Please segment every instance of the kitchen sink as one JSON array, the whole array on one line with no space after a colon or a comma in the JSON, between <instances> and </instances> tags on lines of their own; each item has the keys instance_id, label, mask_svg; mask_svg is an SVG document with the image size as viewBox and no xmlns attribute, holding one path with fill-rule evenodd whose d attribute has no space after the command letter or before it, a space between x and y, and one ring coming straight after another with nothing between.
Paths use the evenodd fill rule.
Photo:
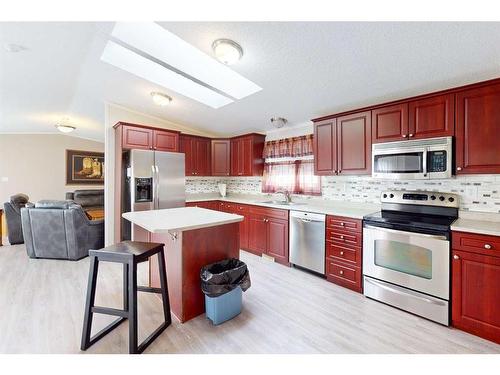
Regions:
<instances>
[{"instance_id":1,"label":"kitchen sink","mask_svg":"<svg viewBox=\"0 0 500 375\"><path fill-rule=\"evenodd\" d=\"M269 200L271 201L265 201L259 203L278 205L289 206L306 205L306 203L290 202L283 201Z\"/></svg>"}]
</instances>

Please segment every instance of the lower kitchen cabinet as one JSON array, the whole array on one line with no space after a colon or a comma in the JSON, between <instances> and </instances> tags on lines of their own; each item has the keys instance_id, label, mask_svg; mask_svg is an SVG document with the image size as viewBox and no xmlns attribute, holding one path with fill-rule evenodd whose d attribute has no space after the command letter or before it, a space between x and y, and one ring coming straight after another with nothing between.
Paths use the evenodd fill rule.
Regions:
<instances>
[{"instance_id":1,"label":"lower kitchen cabinet","mask_svg":"<svg viewBox=\"0 0 500 375\"><path fill-rule=\"evenodd\" d=\"M499 237L477 235L457 232L453 232L452 273L452 325L457 328L500 344L500 250L494 247L499 241ZM492 255L485 255L480 252L488 252ZM463 251L467 248L471 251ZM484 240L480 241L481 236Z\"/></svg>"},{"instance_id":2,"label":"lower kitchen cabinet","mask_svg":"<svg viewBox=\"0 0 500 375\"><path fill-rule=\"evenodd\" d=\"M264 217L260 215L253 215L251 214L248 219L249 223L248 231L249 229L248 250L257 255L261 255L266 253L267 247L267 224Z\"/></svg>"},{"instance_id":3,"label":"lower kitchen cabinet","mask_svg":"<svg viewBox=\"0 0 500 375\"><path fill-rule=\"evenodd\" d=\"M337 216L327 216L326 234L326 251L325 272L327 280L336 284L350 289L362 293L362 220L355 219Z\"/></svg>"}]
</instances>

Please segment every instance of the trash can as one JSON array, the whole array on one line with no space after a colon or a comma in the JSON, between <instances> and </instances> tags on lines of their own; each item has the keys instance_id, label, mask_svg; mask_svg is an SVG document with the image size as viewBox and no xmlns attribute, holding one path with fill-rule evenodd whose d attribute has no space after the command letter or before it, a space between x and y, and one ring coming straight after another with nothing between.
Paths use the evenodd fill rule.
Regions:
<instances>
[{"instance_id":1,"label":"trash can","mask_svg":"<svg viewBox=\"0 0 500 375\"><path fill-rule=\"evenodd\" d=\"M245 263L237 259L232 258L210 264L202 268L200 273L202 290L205 295L205 306L207 318L211 320L214 325L220 324L235 317L241 312L242 304L242 292L247 290L251 285L249 272Z\"/></svg>"}]
</instances>

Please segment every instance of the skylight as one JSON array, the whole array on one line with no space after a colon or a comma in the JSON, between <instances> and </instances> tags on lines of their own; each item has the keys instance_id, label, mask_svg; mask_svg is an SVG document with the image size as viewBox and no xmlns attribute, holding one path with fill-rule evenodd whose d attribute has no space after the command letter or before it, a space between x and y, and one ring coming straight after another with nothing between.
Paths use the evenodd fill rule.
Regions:
<instances>
[{"instance_id":1,"label":"skylight","mask_svg":"<svg viewBox=\"0 0 500 375\"><path fill-rule=\"evenodd\" d=\"M137 23L129 22L117 22L112 32L112 36L128 45L141 51L161 61L186 75L236 99L240 99L262 90L262 88L213 58L157 24L152 22Z\"/></svg>"},{"instance_id":2,"label":"skylight","mask_svg":"<svg viewBox=\"0 0 500 375\"><path fill-rule=\"evenodd\" d=\"M154 83L172 90L180 94L205 104L214 108L219 108L234 101L233 100L191 80L180 74L166 68L158 63L140 55L112 41L108 41L100 60Z\"/></svg>"}]
</instances>

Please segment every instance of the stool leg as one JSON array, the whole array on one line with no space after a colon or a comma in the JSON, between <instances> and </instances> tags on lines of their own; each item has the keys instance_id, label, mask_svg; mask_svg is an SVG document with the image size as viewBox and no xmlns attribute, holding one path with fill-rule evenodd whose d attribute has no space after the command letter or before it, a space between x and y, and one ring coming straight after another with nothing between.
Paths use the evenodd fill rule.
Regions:
<instances>
[{"instance_id":1,"label":"stool leg","mask_svg":"<svg viewBox=\"0 0 500 375\"><path fill-rule=\"evenodd\" d=\"M164 254L164 250L163 249L157 254L158 258L159 272L160 279L161 291L163 306L164 318L166 326L171 325L171 316L169 299L168 292L168 287L166 269Z\"/></svg>"},{"instance_id":2,"label":"stool leg","mask_svg":"<svg viewBox=\"0 0 500 375\"><path fill-rule=\"evenodd\" d=\"M129 307L128 300L128 264L124 262L123 267L123 310L128 311Z\"/></svg>"},{"instance_id":3,"label":"stool leg","mask_svg":"<svg viewBox=\"0 0 500 375\"><path fill-rule=\"evenodd\" d=\"M137 309L137 265L135 260L131 260L128 265L128 296L129 312L128 316L129 322L129 354L138 354L138 332Z\"/></svg>"},{"instance_id":4,"label":"stool leg","mask_svg":"<svg viewBox=\"0 0 500 375\"><path fill-rule=\"evenodd\" d=\"M96 285L98 270L98 261L95 256L90 256L90 265L88 281L87 290L85 310L84 317L82 337L81 344L81 350L86 350L90 346L90 342L93 316L92 309L94 307L95 299Z\"/></svg>"}]
</instances>

